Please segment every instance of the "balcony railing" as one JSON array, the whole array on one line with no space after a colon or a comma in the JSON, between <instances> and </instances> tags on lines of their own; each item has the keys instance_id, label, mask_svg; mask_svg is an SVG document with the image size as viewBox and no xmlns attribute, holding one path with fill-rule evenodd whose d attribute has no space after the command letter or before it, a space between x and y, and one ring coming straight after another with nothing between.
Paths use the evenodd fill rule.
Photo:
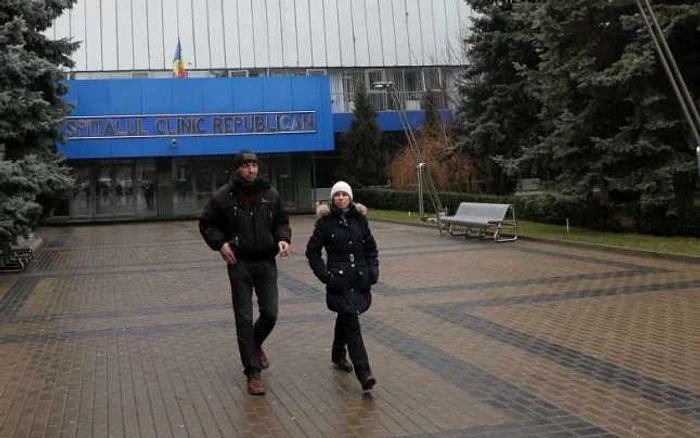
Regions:
<instances>
[{"instance_id":1,"label":"balcony railing","mask_svg":"<svg viewBox=\"0 0 700 438\"><path fill-rule=\"evenodd\" d=\"M423 91L397 91L396 95L399 105L405 110L424 110L424 100L427 92ZM395 111L398 109L394 100L384 91L378 92L372 90L369 94L370 101L376 111ZM354 111L354 95L343 93L332 93L332 107L334 113L345 113ZM447 96L445 92L440 91L436 93L438 108L442 109L449 108Z\"/></svg>"}]
</instances>

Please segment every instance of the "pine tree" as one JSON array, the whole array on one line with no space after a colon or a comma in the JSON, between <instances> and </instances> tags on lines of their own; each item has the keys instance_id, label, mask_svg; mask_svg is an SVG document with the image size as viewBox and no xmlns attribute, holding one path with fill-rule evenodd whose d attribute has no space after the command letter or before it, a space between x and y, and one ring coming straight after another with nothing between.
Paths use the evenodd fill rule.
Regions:
<instances>
[{"instance_id":1,"label":"pine tree","mask_svg":"<svg viewBox=\"0 0 700 438\"><path fill-rule=\"evenodd\" d=\"M362 186L380 185L385 183L386 179L387 153L378 124L376 112L372 105L364 84L360 83L356 89L354 103L353 120L347 133L343 135L340 145L343 177L351 184Z\"/></svg>"},{"instance_id":2,"label":"pine tree","mask_svg":"<svg viewBox=\"0 0 700 438\"><path fill-rule=\"evenodd\" d=\"M62 69L73 67L70 55L78 45L68 40L52 41L42 34L63 11L72 6L75 0L4 0L0 6L0 150L5 152L0 164L0 239L14 241L20 235L25 235L36 226L43 209L37 199L52 199L69 195L73 182L64 163L56 154L56 142L61 140L60 125L71 108L60 98L68 91L62 80L66 78Z\"/></svg>"},{"instance_id":3,"label":"pine tree","mask_svg":"<svg viewBox=\"0 0 700 438\"><path fill-rule=\"evenodd\" d=\"M676 217L690 207L691 193L697 173L687 127L634 1L582 0L559 1L549 0L538 5L536 12L535 40L542 59L536 72L531 72L530 82L542 106L540 117L545 132L536 147L524 152L525 161L548 155L550 170L557 174L556 185L560 192L602 219L625 206L634 205L641 219L647 214ZM691 90L700 88L700 9L695 1L668 1L654 7ZM597 223L591 216L589 225L609 225Z\"/></svg>"},{"instance_id":4,"label":"pine tree","mask_svg":"<svg viewBox=\"0 0 700 438\"><path fill-rule=\"evenodd\" d=\"M674 228L692 216L692 191L697 183L697 166L687 125L634 0L508 1L466 0L478 14L469 41L470 64L465 73L458 122L463 136L461 146L468 155L479 158L482 166L497 162L499 169L485 168L493 176L504 170L510 174L535 174L550 181L549 188L563 205L578 209L582 225L614 227L619 216L634 212L641 230L653 232L684 232ZM654 8L690 90L700 90L700 9L693 0L661 0L653 2Z\"/></svg>"},{"instance_id":5,"label":"pine tree","mask_svg":"<svg viewBox=\"0 0 700 438\"><path fill-rule=\"evenodd\" d=\"M425 93L423 105L425 113L425 121L423 131L426 134L435 137L441 136L443 132L442 126L442 122L439 111L439 94L435 91L431 90Z\"/></svg>"},{"instance_id":6,"label":"pine tree","mask_svg":"<svg viewBox=\"0 0 700 438\"><path fill-rule=\"evenodd\" d=\"M41 195L48 195L52 198L66 198L71 195L74 182L66 167L59 160L51 161L39 159L36 155L32 154L18 160L0 160L0 243L9 241L14 242L18 236L26 236L33 230L40 219L44 208L36 199Z\"/></svg>"},{"instance_id":7,"label":"pine tree","mask_svg":"<svg viewBox=\"0 0 700 438\"><path fill-rule=\"evenodd\" d=\"M485 187L486 192L504 194L508 189L506 169L502 164L501 160L516 157L521 149L528 147L535 141L539 125L538 116L540 105L529 90L526 72L538 66L539 58L532 40L531 32L532 18L528 7L531 2L522 2L491 0L466 0L475 13L469 36L466 42L468 63L462 78L460 89L461 98L455 123L461 135L459 145L463 153L477 160L480 172L486 176ZM529 170L524 167L517 170L525 172Z\"/></svg>"}]
</instances>

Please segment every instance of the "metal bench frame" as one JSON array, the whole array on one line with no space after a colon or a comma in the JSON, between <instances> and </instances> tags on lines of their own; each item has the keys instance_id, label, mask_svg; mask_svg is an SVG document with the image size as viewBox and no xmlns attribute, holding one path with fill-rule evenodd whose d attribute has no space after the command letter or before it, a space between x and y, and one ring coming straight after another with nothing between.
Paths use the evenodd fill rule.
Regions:
<instances>
[{"instance_id":1,"label":"metal bench frame","mask_svg":"<svg viewBox=\"0 0 700 438\"><path fill-rule=\"evenodd\" d=\"M518 239L517 221L515 215L515 210L512 204L495 204L462 202L454 216L440 215L438 219L438 232L442 235L443 231L447 231L453 236L477 237L483 239L490 233L495 242L501 242L514 241ZM487 213L479 210L491 210Z\"/></svg>"},{"instance_id":2,"label":"metal bench frame","mask_svg":"<svg viewBox=\"0 0 700 438\"><path fill-rule=\"evenodd\" d=\"M24 270L34 258L34 251L30 248L13 248L6 242L2 242L0 245L0 272L20 272Z\"/></svg>"}]
</instances>

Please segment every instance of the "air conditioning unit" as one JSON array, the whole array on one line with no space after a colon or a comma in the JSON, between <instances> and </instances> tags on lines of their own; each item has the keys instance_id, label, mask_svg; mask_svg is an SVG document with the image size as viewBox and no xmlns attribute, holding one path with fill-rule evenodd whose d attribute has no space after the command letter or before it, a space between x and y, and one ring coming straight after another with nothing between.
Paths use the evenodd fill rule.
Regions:
<instances>
[{"instance_id":1,"label":"air conditioning unit","mask_svg":"<svg viewBox=\"0 0 700 438\"><path fill-rule=\"evenodd\" d=\"M326 69L307 69L306 72L308 76L322 75L326 75L327 73Z\"/></svg>"},{"instance_id":2,"label":"air conditioning unit","mask_svg":"<svg viewBox=\"0 0 700 438\"><path fill-rule=\"evenodd\" d=\"M248 70L232 70L228 72L228 76L233 78L234 77L248 77Z\"/></svg>"},{"instance_id":3,"label":"air conditioning unit","mask_svg":"<svg viewBox=\"0 0 700 438\"><path fill-rule=\"evenodd\" d=\"M421 110L421 101L419 100L408 99L404 101L404 104L405 110L409 111L414 110Z\"/></svg>"}]
</instances>

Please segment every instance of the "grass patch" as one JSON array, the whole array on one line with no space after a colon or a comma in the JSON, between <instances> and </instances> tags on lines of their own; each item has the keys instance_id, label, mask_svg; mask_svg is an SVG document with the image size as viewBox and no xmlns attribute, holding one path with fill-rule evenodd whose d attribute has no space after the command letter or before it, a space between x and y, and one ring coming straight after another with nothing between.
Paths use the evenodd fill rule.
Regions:
<instances>
[{"instance_id":1,"label":"grass patch","mask_svg":"<svg viewBox=\"0 0 700 438\"><path fill-rule=\"evenodd\" d=\"M579 228L570 227L568 235L564 225L554 225L518 220L519 234L523 236L563 241L590 243L623 248L642 250L661 253L687 255L700 257L700 239L689 237L666 237L627 233L603 232ZM415 212L410 215L406 212L369 209L369 219L389 221L411 224L418 224L423 223Z\"/></svg>"}]
</instances>

